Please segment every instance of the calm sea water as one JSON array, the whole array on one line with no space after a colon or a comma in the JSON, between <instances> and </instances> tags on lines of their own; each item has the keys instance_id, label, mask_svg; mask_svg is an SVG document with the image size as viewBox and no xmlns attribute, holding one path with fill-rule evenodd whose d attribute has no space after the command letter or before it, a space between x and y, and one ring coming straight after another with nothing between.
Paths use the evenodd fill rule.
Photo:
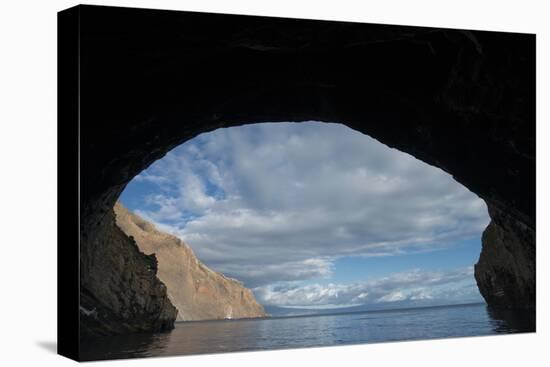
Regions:
<instances>
[{"instance_id":1,"label":"calm sea water","mask_svg":"<svg viewBox=\"0 0 550 367\"><path fill-rule=\"evenodd\" d=\"M534 331L534 316L514 313L497 313L488 309L485 304L450 306L341 314L261 319L194 322L185 322L177 323L174 330L165 333L132 335L109 337L83 342L81 346L81 357L85 360L110 359L154 356L181 355L310 347L344 345L398 341L502 334Z\"/></svg>"}]
</instances>

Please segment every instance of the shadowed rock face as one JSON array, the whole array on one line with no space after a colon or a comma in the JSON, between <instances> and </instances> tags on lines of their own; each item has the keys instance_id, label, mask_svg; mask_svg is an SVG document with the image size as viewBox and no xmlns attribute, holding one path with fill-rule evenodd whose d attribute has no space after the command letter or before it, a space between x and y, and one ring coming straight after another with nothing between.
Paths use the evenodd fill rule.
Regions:
<instances>
[{"instance_id":1,"label":"shadowed rock face","mask_svg":"<svg viewBox=\"0 0 550 367\"><path fill-rule=\"evenodd\" d=\"M483 248L475 273L479 288L489 305L513 308L535 306L535 35L270 18L82 6L80 10L81 111L81 264L112 250L104 228L111 225L112 208L127 183L136 175L176 146L202 133L222 127L261 122L316 120L341 123L446 171L487 202L492 220L483 237ZM83 277L82 292L98 303L102 300L88 268L83 267ZM131 247L133 241L120 239L120 247ZM125 283L123 292L133 293L132 284Z\"/></svg>"},{"instance_id":2,"label":"shadowed rock face","mask_svg":"<svg viewBox=\"0 0 550 367\"><path fill-rule=\"evenodd\" d=\"M103 219L103 225L97 228L94 238L80 240L87 245L81 247L81 271L80 320L81 338L85 338L132 332L162 331L172 329L177 311L168 298L165 285L156 277L157 269L157 261L154 255L147 256L140 251L134 240L128 238L115 224L114 213L110 210Z\"/></svg>"},{"instance_id":3,"label":"shadowed rock face","mask_svg":"<svg viewBox=\"0 0 550 367\"><path fill-rule=\"evenodd\" d=\"M492 220L482 235L482 250L479 261L475 266L475 277L481 293L489 305L501 308L509 308L513 306L519 308L526 308L535 307L535 232L527 226L502 212L491 213Z\"/></svg>"},{"instance_id":4,"label":"shadowed rock face","mask_svg":"<svg viewBox=\"0 0 550 367\"><path fill-rule=\"evenodd\" d=\"M116 216L116 222L126 235L130 236L135 240L141 251L149 255L154 253L158 261L158 277L166 286L169 299L178 311L177 321L250 318L267 316L263 308L256 300L251 291L236 280L228 278L223 275L212 270L198 260L189 246L173 235L157 230L153 224L130 212L118 202L114 208Z\"/></svg>"}]
</instances>

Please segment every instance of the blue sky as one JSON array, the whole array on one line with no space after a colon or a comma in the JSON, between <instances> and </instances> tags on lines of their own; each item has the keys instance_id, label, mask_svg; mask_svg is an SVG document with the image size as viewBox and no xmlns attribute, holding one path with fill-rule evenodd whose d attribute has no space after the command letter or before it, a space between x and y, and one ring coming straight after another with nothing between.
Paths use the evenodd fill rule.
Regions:
<instances>
[{"instance_id":1,"label":"blue sky","mask_svg":"<svg viewBox=\"0 0 550 367\"><path fill-rule=\"evenodd\" d=\"M261 303L272 305L294 307L348 306L352 304L406 302L458 303L481 300L474 281L472 267L479 255L481 233L489 221L485 203L442 171L340 124L305 122L259 124L221 129L201 135L174 149L131 181L120 199L129 209L182 239L192 248L200 259L213 269L240 280L253 290Z\"/></svg>"},{"instance_id":2,"label":"blue sky","mask_svg":"<svg viewBox=\"0 0 550 367\"><path fill-rule=\"evenodd\" d=\"M424 270L435 271L445 269L464 268L470 266L477 261L480 251L480 238L472 238L466 240L458 241L444 250L412 253L392 256L388 256L383 258L373 257L346 257L338 259L334 263L334 272L331 280L335 282L357 282L370 277L378 277L387 276L393 273L408 271L419 268Z\"/></svg>"}]
</instances>

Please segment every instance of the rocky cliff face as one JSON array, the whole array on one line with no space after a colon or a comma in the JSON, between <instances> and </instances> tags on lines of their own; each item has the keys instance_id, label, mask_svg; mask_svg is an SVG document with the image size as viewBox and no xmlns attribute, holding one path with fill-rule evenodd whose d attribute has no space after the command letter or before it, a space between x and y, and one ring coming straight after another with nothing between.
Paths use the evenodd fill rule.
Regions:
<instances>
[{"instance_id":1,"label":"rocky cliff face","mask_svg":"<svg viewBox=\"0 0 550 367\"><path fill-rule=\"evenodd\" d=\"M80 311L80 337L83 338L126 333L160 331L172 329L177 311L168 298L165 285L157 277L157 258L153 255L145 255L139 249L135 241L123 233L116 225L113 210L106 212L101 226L96 229L93 238L83 231L81 241L85 246L81 246Z\"/></svg>"},{"instance_id":2,"label":"rocky cliff face","mask_svg":"<svg viewBox=\"0 0 550 367\"><path fill-rule=\"evenodd\" d=\"M501 308L511 308L511 305L521 305L525 308L533 308L536 302L535 295L536 278L535 259L535 231L520 222L514 220L510 215L489 206L492 220L482 235L482 249L479 260L475 267L475 277L480 291L489 305ZM517 246L520 242L524 247Z\"/></svg>"},{"instance_id":3,"label":"rocky cliff face","mask_svg":"<svg viewBox=\"0 0 550 367\"><path fill-rule=\"evenodd\" d=\"M178 238L158 230L150 223L138 216L130 212L118 202L114 209L116 216L116 222L123 232L134 239L141 251L148 255L155 254L158 264L158 277L166 285L169 298L178 311L177 320L182 321L234 318L249 318L266 316L263 308L256 300L251 291L238 282L210 269L197 259L190 247Z\"/></svg>"}]
</instances>

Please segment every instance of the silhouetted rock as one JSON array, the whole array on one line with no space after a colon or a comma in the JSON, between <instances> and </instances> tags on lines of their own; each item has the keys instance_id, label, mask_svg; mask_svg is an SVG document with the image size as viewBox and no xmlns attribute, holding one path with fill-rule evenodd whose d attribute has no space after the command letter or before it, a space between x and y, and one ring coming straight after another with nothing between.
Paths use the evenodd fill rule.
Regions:
<instances>
[{"instance_id":1,"label":"silhouetted rock","mask_svg":"<svg viewBox=\"0 0 550 367\"><path fill-rule=\"evenodd\" d=\"M492 220L482 235L482 250L479 261L475 266L475 277L481 293L492 308L535 308L535 261L535 231L502 212L490 213Z\"/></svg>"}]
</instances>

